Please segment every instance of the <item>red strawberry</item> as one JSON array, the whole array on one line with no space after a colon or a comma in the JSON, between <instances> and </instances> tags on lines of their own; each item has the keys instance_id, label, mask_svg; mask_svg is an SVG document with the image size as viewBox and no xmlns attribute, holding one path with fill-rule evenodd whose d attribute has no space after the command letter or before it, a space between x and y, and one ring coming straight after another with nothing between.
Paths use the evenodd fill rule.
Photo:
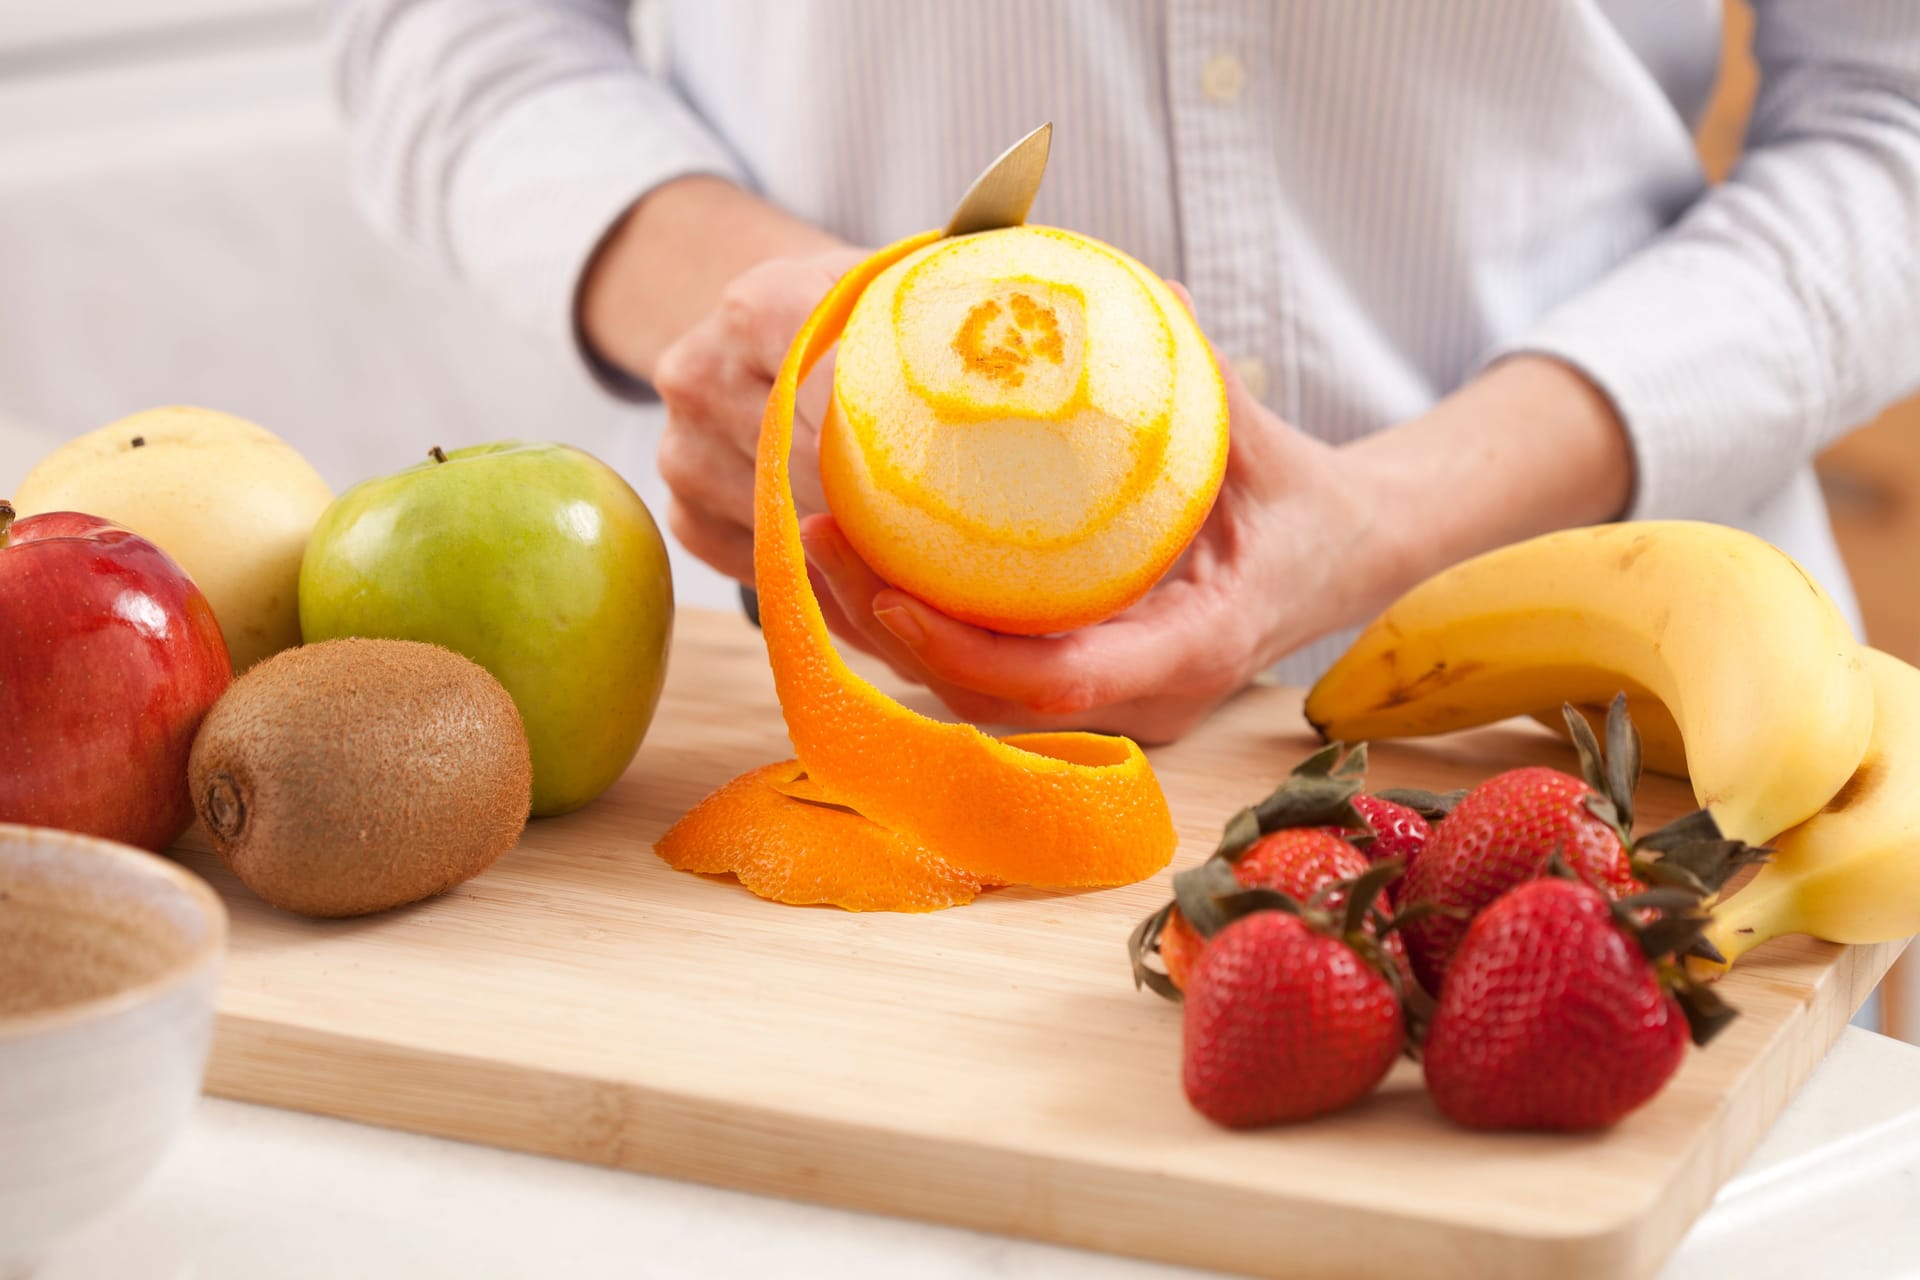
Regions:
<instances>
[{"instance_id":1,"label":"red strawberry","mask_svg":"<svg viewBox=\"0 0 1920 1280\"><path fill-rule=\"evenodd\" d=\"M1365 873L1370 865L1368 855L1330 828L1288 828L1263 836L1233 864L1233 874L1243 887L1272 889L1304 903L1330 883L1352 879ZM1204 943L1176 906L1158 937L1161 960L1174 986L1184 991L1189 973ZM1345 896L1335 894L1324 903L1328 910L1340 911ZM1398 955L1404 955L1404 945L1394 933L1386 944ZM1390 914L1390 905L1383 895L1379 907Z\"/></svg>"},{"instance_id":2,"label":"red strawberry","mask_svg":"<svg viewBox=\"0 0 1920 1280\"><path fill-rule=\"evenodd\" d=\"M1369 870L1370 858L1345 838L1345 832L1366 830L1368 820L1352 803L1363 785L1366 754L1364 744L1349 752L1338 742L1321 749L1297 766L1272 794L1232 816L1211 859L1174 877L1177 898L1183 879L1209 899L1240 889L1270 889L1306 903L1336 882L1354 879ZM1178 999L1201 947L1200 938L1175 903L1170 902L1140 923L1127 940L1135 981L1171 999ZM1407 973L1404 942L1390 933L1386 945ZM1321 906L1337 911L1345 901L1340 891L1331 891ZM1380 911L1391 911L1391 898L1377 894ZM1165 973L1147 963L1158 953ZM1362 926L1371 934L1374 928L1370 919Z\"/></svg>"},{"instance_id":3,"label":"red strawberry","mask_svg":"<svg viewBox=\"0 0 1920 1280\"><path fill-rule=\"evenodd\" d=\"M1439 1110L1460 1124L1476 1128L1581 1130L1608 1126L1655 1095L1684 1056L1690 1021L1701 1044L1732 1015L1710 993L1674 976L1692 1011L1664 983L1655 963L1690 945L1705 920L1696 916L1670 916L1635 931L1635 913L1651 914L1648 905L1696 904L1697 898L1684 890L1663 890L1620 905L1582 881L1555 877L1527 882L1503 896L1475 919L1452 959L1424 1049L1425 1080Z\"/></svg>"},{"instance_id":4,"label":"red strawberry","mask_svg":"<svg viewBox=\"0 0 1920 1280\"><path fill-rule=\"evenodd\" d=\"M1398 902L1431 903L1461 914L1431 914L1408 922L1403 931L1415 971L1429 990L1438 990L1450 957L1467 928L1467 920L1510 889L1545 873L1550 858L1558 853L1579 877L1598 883L1616 896L1631 894L1643 887L1633 874L1628 846L1618 827L1596 815L1587 804L1601 794L1584 781L1549 767L1526 767L1499 774L1469 791L1437 829L1399 888Z\"/></svg>"},{"instance_id":5,"label":"red strawberry","mask_svg":"<svg viewBox=\"0 0 1920 1280\"><path fill-rule=\"evenodd\" d=\"M1370 794L1359 794L1352 799L1353 806L1365 819L1374 838L1366 844L1365 851L1372 860L1398 859L1403 865L1403 874L1414 866L1431 839L1432 829L1425 817L1405 805ZM1357 831L1349 834L1365 834Z\"/></svg>"},{"instance_id":6,"label":"red strawberry","mask_svg":"<svg viewBox=\"0 0 1920 1280\"><path fill-rule=\"evenodd\" d=\"M1400 1003L1389 980L1343 939L1317 931L1307 920L1281 910L1259 910L1230 922L1210 939L1191 974L1183 1014L1183 1084L1190 1103L1221 1126L1244 1128L1307 1118L1349 1105L1373 1090L1401 1051L1404 1036Z\"/></svg>"}]
</instances>

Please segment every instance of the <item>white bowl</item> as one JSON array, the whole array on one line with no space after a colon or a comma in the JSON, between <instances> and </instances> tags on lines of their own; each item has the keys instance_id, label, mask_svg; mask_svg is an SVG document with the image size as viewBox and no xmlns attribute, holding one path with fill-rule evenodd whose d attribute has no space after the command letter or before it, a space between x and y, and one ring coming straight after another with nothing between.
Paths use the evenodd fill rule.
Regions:
<instances>
[{"instance_id":1,"label":"white bowl","mask_svg":"<svg viewBox=\"0 0 1920 1280\"><path fill-rule=\"evenodd\" d=\"M214 1019L214 993L227 935L226 911L216 893L200 879L161 857L112 842L53 830L0 824L0 1280L24 1275L59 1238L124 1199L154 1167L194 1107L201 1088Z\"/></svg>"}]
</instances>

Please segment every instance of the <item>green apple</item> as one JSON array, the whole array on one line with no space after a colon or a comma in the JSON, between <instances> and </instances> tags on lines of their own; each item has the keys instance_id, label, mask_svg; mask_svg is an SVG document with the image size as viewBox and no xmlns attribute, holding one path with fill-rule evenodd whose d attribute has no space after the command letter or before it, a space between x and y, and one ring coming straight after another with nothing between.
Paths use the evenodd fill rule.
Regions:
<instances>
[{"instance_id":1,"label":"green apple","mask_svg":"<svg viewBox=\"0 0 1920 1280\"><path fill-rule=\"evenodd\" d=\"M322 478L297 451L268 431L244 419L202 407L172 406L140 412L71 440L41 460L15 490L12 500L22 516L62 510L89 514L129 528L157 545L184 569L212 605L236 673L300 640L295 587L309 531L334 495Z\"/></svg>"},{"instance_id":2,"label":"green apple","mask_svg":"<svg viewBox=\"0 0 1920 1280\"><path fill-rule=\"evenodd\" d=\"M664 681L674 605L666 546L641 499L617 472L581 450L555 444L503 442L432 454L426 462L346 491L322 515L308 544L298 583L301 628L308 642L347 635L432 641L466 655L490 671L514 698L526 728L533 765L532 813L559 814L589 803L621 775L645 736Z\"/></svg>"}]
</instances>

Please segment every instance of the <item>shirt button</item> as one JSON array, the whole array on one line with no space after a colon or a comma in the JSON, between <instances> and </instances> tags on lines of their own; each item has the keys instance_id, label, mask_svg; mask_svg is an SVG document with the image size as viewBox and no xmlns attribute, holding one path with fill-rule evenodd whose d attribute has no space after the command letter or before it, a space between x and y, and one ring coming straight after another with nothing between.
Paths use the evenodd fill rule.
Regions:
<instances>
[{"instance_id":1,"label":"shirt button","mask_svg":"<svg viewBox=\"0 0 1920 1280\"><path fill-rule=\"evenodd\" d=\"M1217 103L1229 103L1237 100L1243 91L1245 80L1245 66L1236 56L1222 54L1206 61L1201 74L1201 88L1207 98Z\"/></svg>"},{"instance_id":2,"label":"shirt button","mask_svg":"<svg viewBox=\"0 0 1920 1280\"><path fill-rule=\"evenodd\" d=\"M1232 366L1252 397L1257 400L1264 400L1270 388L1270 380L1268 367L1265 361L1257 357L1242 357L1231 361Z\"/></svg>"}]
</instances>

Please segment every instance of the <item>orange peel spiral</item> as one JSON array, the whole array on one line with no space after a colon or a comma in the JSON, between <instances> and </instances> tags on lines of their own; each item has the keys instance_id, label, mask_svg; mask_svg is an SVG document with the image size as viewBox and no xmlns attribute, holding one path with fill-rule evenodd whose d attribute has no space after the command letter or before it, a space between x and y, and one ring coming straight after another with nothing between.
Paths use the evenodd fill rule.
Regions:
<instances>
[{"instance_id":1,"label":"orange peel spiral","mask_svg":"<svg viewBox=\"0 0 1920 1280\"><path fill-rule=\"evenodd\" d=\"M927 911L970 901L984 886L1020 883L1055 889L1135 883L1168 865L1177 841L1164 795L1142 750L1129 739L1086 733L1036 733L996 739L969 724L934 721L897 703L848 667L836 651L808 578L789 472L796 389L841 333L862 291L885 269L940 237L931 231L883 248L842 277L795 335L773 387L762 424L756 464L754 559L762 628L779 700L797 759L748 772L719 789L671 827L654 847L667 863L682 870L733 874L755 893L788 903L828 903L855 910Z\"/></svg>"}]
</instances>

